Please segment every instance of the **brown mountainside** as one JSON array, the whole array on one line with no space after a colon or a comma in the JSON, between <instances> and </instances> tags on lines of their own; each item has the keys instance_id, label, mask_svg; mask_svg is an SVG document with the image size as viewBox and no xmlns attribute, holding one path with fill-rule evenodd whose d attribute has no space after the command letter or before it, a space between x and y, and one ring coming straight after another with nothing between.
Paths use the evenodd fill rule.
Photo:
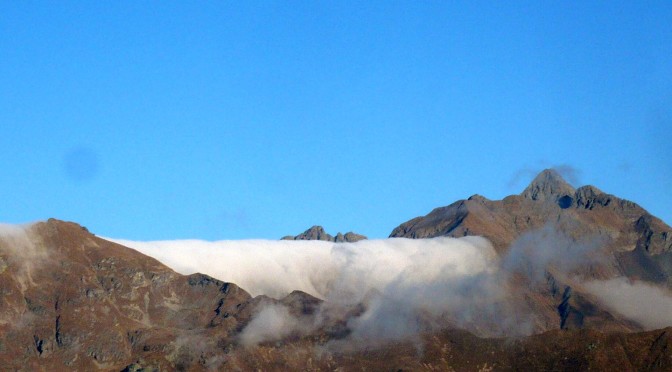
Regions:
<instances>
[{"instance_id":1,"label":"brown mountainside","mask_svg":"<svg viewBox=\"0 0 672 372\"><path fill-rule=\"evenodd\" d=\"M279 300L261 296L253 298L240 287L202 274L180 275L154 259L129 248L101 239L74 223L51 220L21 228L0 225L0 370L108 370L112 371L233 370L583 370L611 370L616 364L620 370L672 370L672 328L643 332L641 326L601 306L584 286L582 279L606 279L622 276L670 286L671 228L635 204L586 185L576 190L550 169L540 174L524 192L495 202L476 195L400 225L391 235L411 237L482 235L490 239L502 258L503 268L516 252L530 253L548 243L556 250L578 245L605 256L586 265L564 266L566 257L545 267L537 282L530 273L511 271L512 307L537 316L531 337L483 338L453 327L429 328L411 339L357 347L347 344L350 322L363 315L366 304L323 312L322 301L298 290ZM293 330L285 332L259 313L279 308L287 310L301 325L320 324L313 328L295 324ZM248 342L244 330L258 320L278 336L268 341ZM324 230L309 229L306 238L324 234Z\"/></svg>"},{"instance_id":2,"label":"brown mountainside","mask_svg":"<svg viewBox=\"0 0 672 372\"><path fill-rule=\"evenodd\" d=\"M426 238L441 236L459 237L469 235L484 236L490 240L504 261L511 260L514 254L516 261L531 260L530 256L545 249L561 263L585 260L586 264L573 266L569 272L553 262L543 271L544 283L530 287L528 280L520 280L517 290L526 300L519 304L528 311L539 315L536 331L552 330L557 323L563 328L583 328L627 330L642 330L639 326L601 307L594 297L585 291L577 277L587 280L626 277L672 288L672 228L634 203L603 192L593 186L584 186L574 190L555 170L542 171L521 194L494 201L478 195L435 209L425 216L412 219L394 229L389 237ZM594 255L594 262L578 256L586 251Z\"/></svg>"},{"instance_id":3,"label":"brown mountainside","mask_svg":"<svg viewBox=\"0 0 672 372\"><path fill-rule=\"evenodd\" d=\"M253 298L234 284L225 283L201 274L185 276L177 274L153 259L128 248L97 238L77 224L53 220L28 227L4 234L0 242L0 362L3 370L47 371L66 370L152 371L249 370L452 370L476 371L489 370L609 370L616 364L624 371L649 370L666 371L672 369L672 328L640 333L607 333L583 330L553 331L528 337L511 339L479 338L465 331L450 329L424 334L410 341L400 341L372 347L329 351L326 345L348 333L346 323L338 321L308 334L291 334L277 341L247 347L240 342L240 332L259 307L278 304L288 307L292 313L309 321L321 301L296 291L280 301L261 296Z\"/></svg>"},{"instance_id":4,"label":"brown mountainside","mask_svg":"<svg viewBox=\"0 0 672 372\"><path fill-rule=\"evenodd\" d=\"M0 241L0 295L0 364L10 369L39 370L62 370L121 369L143 350L166 355L169 345L178 338L217 333L225 336L235 331L238 324L234 318L219 320L220 315L233 310L250 301L250 296L234 284L224 283L208 276L197 274L186 276L180 275L153 259L128 248L97 238L77 224L51 220L31 226L25 231L15 231Z\"/></svg>"}]
</instances>

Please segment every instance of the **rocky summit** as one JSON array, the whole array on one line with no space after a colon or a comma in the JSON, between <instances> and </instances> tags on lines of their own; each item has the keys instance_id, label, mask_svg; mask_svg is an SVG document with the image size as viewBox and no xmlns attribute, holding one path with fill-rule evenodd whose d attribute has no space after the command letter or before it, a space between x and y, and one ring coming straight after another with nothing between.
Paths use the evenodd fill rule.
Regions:
<instances>
[{"instance_id":1,"label":"rocky summit","mask_svg":"<svg viewBox=\"0 0 672 372\"><path fill-rule=\"evenodd\" d=\"M475 195L406 222L394 229L390 237L414 238L484 236L492 242L511 294L501 300L521 314L532 314L528 335L489 337L498 327L461 329L437 314L418 314L434 323L410 337L359 345L349 335L368 307L380 305L373 301L343 307L295 290L285 298L251 297L243 288L202 274L180 275L156 260L129 248L97 237L78 224L53 219L24 227L2 226L0 230L0 363L3 370L151 371L214 370L479 370L610 370L614 369L672 371L672 327L646 328L643 323L607 307L589 288L592 281L617 279L669 291L672 286L672 228L634 203L603 192L593 186L571 187L555 170L545 170L521 194L494 201ZM318 225L291 239L312 239L349 242L364 238L355 234L332 237ZM402 318L390 318L389 329L403 328ZM292 328L285 328L278 319L292 319ZM633 303L630 307L647 307L647 303ZM255 335L246 331L253 328L260 331Z\"/></svg>"},{"instance_id":2,"label":"rocky summit","mask_svg":"<svg viewBox=\"0 0 672 372\"><path fill-rule=\"evenodd\" d=\"M366 239L368 238L366 236L350 232L343 234L339 232L335 237L325 232L324 227L316 225L312 227L300 234L295 236L286 236L281 239L284 240L316 240L336 242L354 242Z\"/></svg>"},{"instance_id":3,"label":"rocky summit","mask_svg":"<svg viewBox=\"0 0 672 372\"><path fill-rule=\"evenodd\" d=\"M512 195L500 200L493 201L476 194L465 200L459 200L448 206L435 209L425 216L414 218L400 225L391 232L390 237L425 238L441 236L454 236L478 235L488 238L494 245L498 252L503 253L525 234L548 227L574 241L593 239L599 240L613 260L603 268L603 275L622 275L672 286L672 228L633 202L605 193L593 186L588 185L574 189L554 170L548 169L539 174L520 195Z\"/></svg>"},{"instance_id":4,"label":"rocky summit","mask_svg":"<svg viewBox=\"0 0 672 372\"><path fill-rule=\"evenodd\" d=\"M535 299L523 305L538 315L541 323L539 329L548 330L558 321L562 328L583 328L637 330L638 326L600 307L594 297L587 293L574 278L581 276L583 280L622 277L672 288L672 228L633 202L605 193L593 186L572 187L555 170L549 169L540 173L521 194L494 201L478 195L435 209L425 216L414 218L400 225L391 232L390 237L427 238L442 236L456 237L474 235L487 237L501 256L509 258L517 251L533 256L542 246L551 247L558 261L571 261L588 250L597 257L588 264L573 268L571 273L564 272L551 264L544 273L544 285L521 289L522 294ZM527 257L516 257L523 262Z\"/></svg>"}]
</instances>

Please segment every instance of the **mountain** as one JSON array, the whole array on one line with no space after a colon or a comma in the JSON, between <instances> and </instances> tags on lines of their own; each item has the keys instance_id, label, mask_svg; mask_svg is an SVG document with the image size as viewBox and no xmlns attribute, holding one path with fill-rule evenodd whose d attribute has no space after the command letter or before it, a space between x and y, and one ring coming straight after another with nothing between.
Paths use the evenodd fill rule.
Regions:
<instances>
[{"instance_id":1,"label":"mountain","mask_svg":"<svg viewBox=\"0 0 672 372\"><path fill-rule=\"evenodd\" d=\"M593 328L597 329L642 330L638 326L601 307L596 298L583 288L582 281L623 277L672 288L672 228L633 202L605 193L593 186L583 186L575 189L554 170L548 169L537 175L521 194L508 196L502 200L492 200L476 195L433 210L425 216L413 218L394 229L389 237L426 238L441 236L457 237L475 235L488 238L504 261L517 253L516 259L534 263L536 253L541 252L554 258L557 264L544 269L542 285L529 289L521 284L519 291L523 297L535 299L520 305L540 316L536 329L541 331L553 329L554 324L560 324L562 328ZM592 255L592 260L583 256L584 265L573 265L568 273L567 262L578 261L581 254Z\"/></svg>"},{"instance_id":2,"label":"mountain","mask_svg":"<svg viewBox=\"0 0 672 372\"><path fill-rule=\"evenodd\" d=\"M0 290L2 301L0 305L0 363L4 368L32 370L63 370L121 369L141 350L165 350L169 341L180 337L218 332L226 334L235 331L236 322L219 321L218 315L249 302L250 296L234 284L222 282L210 277L198 274L182 276L155 260L130 249L96 237L78 224L52 220L6 233L0 241ZM218 327L208 326L216 322Z\"/></svg>"},{"instance_id":3,"label":"mountain","mask_svg":"<svg viewBox=\"0 0 672 372\"><path fill-rule=\"evenodd\" d=\"M368 238L366 236L350 232L343 234L339 232L335 237L325 232L324 227L315 225L317 226L312 226L312 227L300 234L295 236L286 236L281 239L284 240L318 240L336 242L354 242L366 239Z\"/></svg>"},{"instance_id":4,"label":"mountain","mask_svg":"<svg viewBox=\"0 0 672 372\"><path fill-rule=\"evenodd\" d=\"M4 370L121 370L127 367L131 370L141 364L163 370L206 369L220 367L224 361L221 356L228 345L234 345L240 331L258 309L270 301L281 302L292 311L300 313L316 298L296 291L280 301L259 297L254 298L233 283L226 283L203 274L180 275L154 259L129 248L98 238L77 224L51 219L25 228L0 226L0 365Z\"/></svg>"},{"instance_id":5,"label":"mountain","mask_svg":"<svg viewBox=\"0 0 672 372\"><path fill-rule=\"evenodd\" d=\"M479 338L463 330L449 329L422 334L417 338L364 348L342 349L330 352L328 345L347 336L347 317L358 317L358 309L307 333L280 334L279 340L246 346L243 330L257 312L280 304L308 325L314 321L320 300L301 292L294 292L279 301L261 295L253 298L235 285L200 274L180 275L156 261L133 250L96 237L78 224L52 220L23 228L2 227L0 246L0 363L3 370L146 371L223 370L438 370L543 370L609 369L616 363L625 370L670 370L672 366L672 328L640 333L607 333L586 330L552 331L525 338L511 339Z\"/></svg>"},{"instance_id":6,"label":"mountain","mask_svg":"<svg viewBox=\"0 0 672 372\"><path fill-rule=\"evenodd\" d=\"M575 189L552 170L545 170L521 193L496 202L477 195L411 220L393 230L391 237L424 238L442 236L483 235L492 241L503 276L511 290L499 298L517 314L531 314L530 336L492 337L498 328L458 329L451 321L421 313L409 315L422 326L414 336L364 344L352 336L354 324L366 324L367 309L381 306L381 293L373 293L356 305L332 304L297 290L278 300L264 295L253 297L240 287L203 274L181 275L154 259L122 245L99 238L80 225L53 219L23 227L0 225L0 370L108 370L112 371L237 370L606 370L611 369L672 371L672 327L651 330L605 305L591 288L591 282L618 279L670 289L671 228L636 204L605 193L590 185ZM338 240L317 226L292 239ZM390 316L384 325L388 330L403 329L406 317ZM653 306L640 300L630 304L639 312ZM388 311L409 307L395 302ZM616 301L631 301L617 293Z\"/></svg>"},{"instance_id":7,"label":"mountain","mask_svg":"<svg viewBox=\"0 0 672 372\"><path fill-rule=\"evenodd\" d=\"M614 260L603 275L620 275L672 286L672 228L633 202L603 192L597 188L589 185L574 189L555 170L547 169L540 173L520 195L511 195L502 200L492 201L478 195L435 209L425 216L412 219L400 225L391 232L390 237L425 238L441 236L456 237L470 235L484 236L492 242L498 252L503 253L525 234L549 226L558 232L577 241L593 238L599 239Z\"/></svg>"}]
</instances>

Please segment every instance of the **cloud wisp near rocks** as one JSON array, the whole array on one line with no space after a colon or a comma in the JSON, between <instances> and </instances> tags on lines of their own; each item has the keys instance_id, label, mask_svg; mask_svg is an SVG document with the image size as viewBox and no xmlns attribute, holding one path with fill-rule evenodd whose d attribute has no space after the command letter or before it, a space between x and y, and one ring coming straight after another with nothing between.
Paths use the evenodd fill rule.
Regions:
<instances>
[{"instance_id":1,"label":"cloud wisp near rocks","mask_svg":"<svg viewBox=\"0 0 672 372\"><path fill-rule=\"evenodd\" d=\"M672 293L661 287L642 282L632 281L625 278L615 278L610 280L598 281L591 281L584 283L585 288L596 297L601 304L637 322L649 330L664 328L672 325Z\"/></svg>"}]
</instances>

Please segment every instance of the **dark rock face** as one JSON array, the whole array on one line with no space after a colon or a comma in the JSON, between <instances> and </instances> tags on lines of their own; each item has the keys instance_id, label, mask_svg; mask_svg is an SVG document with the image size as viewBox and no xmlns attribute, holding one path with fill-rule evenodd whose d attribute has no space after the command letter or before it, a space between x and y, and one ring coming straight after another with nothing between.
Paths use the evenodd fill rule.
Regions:
<instances>
[{"instance_id":1,"label":"dark rock face","mask_svg":"<svg viewBox=\"0 0 672 372\"><path fill-rule=\"evenodd\" d=\"M336 242L355 242L361 240L367 239L366 236L350 232L343 234L339 232L335 237L325 232L322 226L317 226L317 225L310 228L304 232L296 236L286 236L281 239L284 240L318 240Z\"/></svg>"}]
</instances>

